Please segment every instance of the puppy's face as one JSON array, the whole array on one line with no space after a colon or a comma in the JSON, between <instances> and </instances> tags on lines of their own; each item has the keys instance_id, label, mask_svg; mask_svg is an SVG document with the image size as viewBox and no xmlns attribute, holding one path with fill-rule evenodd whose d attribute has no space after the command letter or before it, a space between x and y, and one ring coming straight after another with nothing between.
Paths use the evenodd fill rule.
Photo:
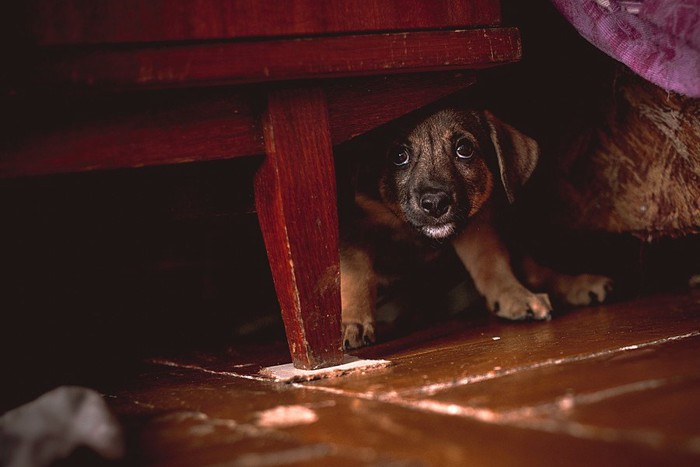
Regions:
<instances>
[{"instance_id":1,"label":"puppy's face","mask_svg":"<svg viewBox=\"0 0 700 467\"><path fill-rule=\"evenodd\" d=\"M404 140L397 143L389 151L386 171L380 182L380 193L384 201L398 217L427 237L438 240L450 238L461 230L472 216L476 214L492 194L494 183L494 176L487 163L487 153L493 152L488 129L483 115L475 112L463 112L444 110L433 115L415 127Z\"/></svg>"}]
</instances>

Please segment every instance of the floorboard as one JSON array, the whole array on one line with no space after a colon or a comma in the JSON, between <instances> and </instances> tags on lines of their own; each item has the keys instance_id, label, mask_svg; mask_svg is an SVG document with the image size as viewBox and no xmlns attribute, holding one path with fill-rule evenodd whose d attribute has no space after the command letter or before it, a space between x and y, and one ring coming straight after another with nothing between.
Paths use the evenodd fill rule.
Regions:
<instances>
[{"instance_id":1,"label":"floorboard","mask_svg":"<svg viewBox=\"0 0 700 467\"><path fill-rule=\"evenodd\" d=\"M380 357L391 361L390 367L304 383L275 383L259 375L261 367L284 362L284 346L259 343L246 350L243 345L220 352L150 358L139 377L107 391L107 400L129 433L129 464L156 465L411 465L698 465L700 461L700 320L700 291L687 291L574 310L545 323L509 323L478 310L354 353L363 358Z\"/></svg>"}]
</instances>

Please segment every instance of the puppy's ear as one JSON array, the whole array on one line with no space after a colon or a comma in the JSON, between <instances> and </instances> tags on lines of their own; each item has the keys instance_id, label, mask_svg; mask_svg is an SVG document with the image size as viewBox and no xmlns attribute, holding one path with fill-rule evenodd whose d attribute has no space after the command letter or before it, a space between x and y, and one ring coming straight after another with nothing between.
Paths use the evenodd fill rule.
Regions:
<instances>
[{"instance_id":1,"label":"puppy's ear","mask_svg":"<svg viewBox=\"0 0 700 467\"><path fill-rule=\"evenodd\" d=\"M537 142L497 118L488 111L484 111L485 118L488 128L491 140L495 150L501 179L509 202L513 204L517 190L528 180L536 165L539 155L539 148Z\"/></svg>"}]
</instances>

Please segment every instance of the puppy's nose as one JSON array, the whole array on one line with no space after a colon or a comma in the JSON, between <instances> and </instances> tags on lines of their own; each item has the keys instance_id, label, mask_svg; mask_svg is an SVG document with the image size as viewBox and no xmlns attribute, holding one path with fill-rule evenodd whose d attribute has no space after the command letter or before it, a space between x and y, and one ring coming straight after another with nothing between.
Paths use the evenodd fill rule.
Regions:
<instances>
[{"instance_id":1,"label":"puppy's nose","mask_svg":"<svg viewBox=\"0 0 700 467\"><path fill-rule=\"evenodd\" d=\"M449 195L443 191L439 191L435 192L431 192L423 194L420 199L420 205L424 212L437 219L446 213L449 209L451 202Z\"/></svg>"}]
</instances>

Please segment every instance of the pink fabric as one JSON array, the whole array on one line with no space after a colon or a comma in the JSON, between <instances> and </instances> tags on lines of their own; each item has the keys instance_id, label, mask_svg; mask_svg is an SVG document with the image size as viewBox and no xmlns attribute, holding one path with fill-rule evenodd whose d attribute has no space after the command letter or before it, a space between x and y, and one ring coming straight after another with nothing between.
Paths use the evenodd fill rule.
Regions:
<instances>
[{"instance_id":1,"label":"pink fabric","mask_svg":"<svg viewBox=\"0 0 700 467\"><path fill-rule=\"evenodd\" d=\"M638 1L600 0L551 0L564 17L590 42L612 57L622 62L639 75L665 89L693 97L700 97L700 0L650 0Z\"/></svg>"}]
</instances>

